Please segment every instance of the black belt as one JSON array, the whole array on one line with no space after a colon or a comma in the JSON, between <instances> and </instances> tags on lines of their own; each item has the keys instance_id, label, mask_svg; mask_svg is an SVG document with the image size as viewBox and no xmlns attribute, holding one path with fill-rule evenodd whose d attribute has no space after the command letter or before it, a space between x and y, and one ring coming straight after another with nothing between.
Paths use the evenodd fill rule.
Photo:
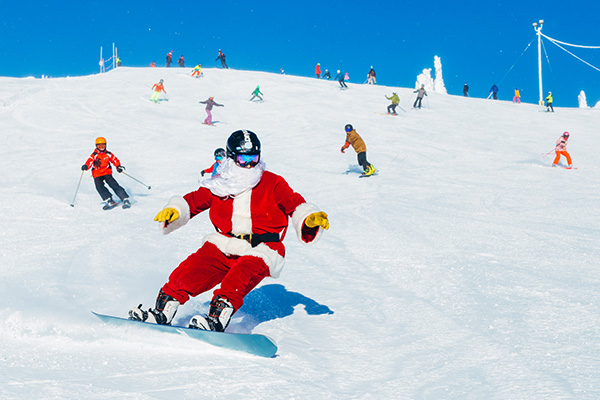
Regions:
<instances>
[{"instance_id":1,"label":"black belt","mask_svg":"<svg viewBox=\"0 0 600 400\"><path fill-rule=\"evenodd\" d=\"M255 247L259 244L265 242L279 242L280 238L278 233L251 234L246 234L236 235L232 233L228 233L229 236L244 240L251 244L252 247Z\"/></svg>"}]
</instances>

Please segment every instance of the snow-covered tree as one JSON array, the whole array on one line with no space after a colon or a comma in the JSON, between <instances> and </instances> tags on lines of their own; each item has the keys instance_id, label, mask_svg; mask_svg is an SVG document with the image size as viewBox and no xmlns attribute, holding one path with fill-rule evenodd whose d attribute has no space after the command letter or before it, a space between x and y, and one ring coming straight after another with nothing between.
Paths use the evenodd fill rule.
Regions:
<instances>
[{"instance_id":1,"label":"snow-covered tree","mask_svg":"<svg viewBox=\"0 0 600 400\"><path fill-rule=\"evenodd\" d=\"M423 84L427 92L432 91L433 91L434 86L434 82L431 76L431 68L426 68L428 69L424 69L422 73L417 76L417 79L415 84L415 88L420 88Z\"/></svg>"},{"instance_id":2,"label":"snow-covered tree","mask_svg":"<svg viewBox=\"0 0 600 400\"><path fill-rule=\"evenodd\" d=\"M417 76L415 87L420 88L423 84L428 92L434 92L438 93L447 94L443 79L441 59L437 56L434 56L435 80L431 77L431 68L424 69L422 73Z\"/></svg>"},{"instance_id":3,"label":"snow-covered tree","mask_svg":"<svg viewBox=\"0 0 600 400\"><path fill-rule=\"evenodd\" d=\"M582 89L578 97L579 107L580 108L586 108L588 107L585 93Z\"/></svg>"},{"instance_id":4,"label":"snow-covered tree","mask_svg":"<svg viewBox=\"0 0 600 400\"><path fill-rule=\"evenodd\" d=\"M437 93L447 94L447 91L444 84L442 70L442 66L440 57L436 56L434 56L435 77L434 84L434 91Z\"/></svg>"}]
</instances>

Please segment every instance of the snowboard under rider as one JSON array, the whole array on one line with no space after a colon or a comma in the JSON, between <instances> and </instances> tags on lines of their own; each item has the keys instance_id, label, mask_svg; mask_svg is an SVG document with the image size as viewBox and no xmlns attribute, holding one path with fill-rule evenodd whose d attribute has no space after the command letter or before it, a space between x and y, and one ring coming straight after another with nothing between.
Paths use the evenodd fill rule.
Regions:
<instances>
[{"instance_id":1,"label":"snowboard under rider","mask_svg":"<svg viewBox=\"0 0 600 400\"><path fill-rule=\"evenodd\" d=\"M130 204L128 200L129 196L125 190L118 183L112 175L112 164L120 174L126 169L121 164L118 158L111 152L107 150L107 140L103 137L98 137L95 141L96 148L82 166L80 170L85 171L92 167L92 176L94 179L95 187L105 204L104 209L110 209L118 204L112 199L112 195L105 185L106 184L112 188L115 193L121 200L123 204L123 208L129 208Z\"/></svg>"},{"instance_id":2,"label":"snowboard under rider","mask_svg":"<svg viewBox=\"0 0 600 400\"><path fill-rule=\"evenodd\" d=\"M351 145L356 152L357 156L358 162L364 170L363 174L368 176L374 174L376 171L375 167L367 161L366 150L366 145L360 135L356 131L350 123L345 126L346 135L346 139L344 144L341 148L341 152L344 153L346 149Z\"/></svg>"},{"instance_id":3,"label":"snowboard under rider","mask_svg":"<svg viewBox=\"0 0 600 400\"><path fill-rule=\"evenodd\" d=\"M232 316L244 304L244 297L266 277L278 278L284 264L285 249L283 242L290 218L299 240L305 244L314 243L329 226L327 214L305 200L300 194L293 191L284 178L267 170L261 158L261 144L256 134L247 130L239 130L232 133L226 142L227 157L219 168L219 175L203 181L198 189L183 196L173 196L154 219L161 224L163 233L167 234L185 225L193 218L209 209L209 218L217 231L204 237L202 247L186 259L170 274L168 281L159 291L154 308L146 311L139 306L128 311L131 319L161 324L170 324L179 306L185 304L189 299L220 285L214 292L207 316L198 315L191 318L189 327L222 332L226 329Z\"/></svg>"},{"instance_id":4,"label":"snowboard under rider","mask_svg":"<svg viewBox=\"0 0 600 400\"><path fill-rule=\"evenodd\" d=\"M564 132L562 136L557 139L556 144L555 151L556 155L552 165L554 167L558 166L559 160L560 162L561 155L565 157L567 161L568 165L568 169L572 169L572 160L570 155L567 151L567 143L570 136L569 132Z\"/></svg>"}]
</instances>

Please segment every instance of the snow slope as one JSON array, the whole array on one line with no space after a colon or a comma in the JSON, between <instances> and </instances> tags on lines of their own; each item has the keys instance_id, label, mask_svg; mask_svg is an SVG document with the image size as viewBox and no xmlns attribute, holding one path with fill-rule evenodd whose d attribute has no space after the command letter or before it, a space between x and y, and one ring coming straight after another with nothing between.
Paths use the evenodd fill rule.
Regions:
<instances>
[{"instance_id":1,"label":"snow slope","mask_svg":"<svg viewBox=\"0 0 600 400\"><path fill-rule=\"evenodd\" d=\"M600 399L600 324L598 199L600 172L597 162L599 111L559 108L551 115L532 105L432 94L424 99L425 110L410 110L411 89L350 84L350 90L340 91L335 82L258 72L206 69L204 79L191 79L188 69L122 68L103 75L44 80L0 78L0 200L3 206L0 259L0 399L200 399ZM285 177L292 187L329 214L332 226L315 246L305 247L288 233L286 266L279 280L267 279L250 294L230 327L230 331L263 333L278 341L279 355L270 360L221 349L174 335L103 326L89 311L124 316L131 305L152 306L158 290L178 263L197 248L203 235L214 230L205 214L171 235L161 236L153 217L173 194L184 194L196 188L200 169L210 166L214 148L223 147L230 132L243 128L255 131L261 139L268 169ZM153 187L149 189L120 173L115 176L136 202L130 210L103 211L89 173L85 173L73 208L69 207L81 174L80 167L92 151L95 137L102 135L132 176ZM380 171L378 176L361 180L353 150L341 154L345 123L352 123L368 144L368 158ZM569 148L578 170L550 169L551 157L542 158L565 129L571 132ZM209 292L182 306L175 320L183 323L196 312L206 312ZM226 107L213 109L215 127L202 125L205 107L197 102L211 96ZM405 111L395 118L384 115L391 91L398 91ZM149 103L150 86L163 77L169 101ZM265 103L247 102L257 83L265 95Z\"/></svg>"}]
</instances>

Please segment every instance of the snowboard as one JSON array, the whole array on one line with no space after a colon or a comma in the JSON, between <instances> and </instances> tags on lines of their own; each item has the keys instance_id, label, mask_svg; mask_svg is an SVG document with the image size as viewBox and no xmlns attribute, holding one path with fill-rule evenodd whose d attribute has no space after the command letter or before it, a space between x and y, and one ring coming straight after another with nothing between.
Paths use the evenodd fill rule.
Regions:
<instances>
[{"instance_id":1,"label":"snowboard","mask_svg":"<svg viewBox=\"0 0 600 400\"><path fill-rule=\"evenodd\" d=\"M266 336L258 334L229 333L223 332L207 331L180 326L162 325L155 324L118 317L100 314L92 311L93 314L105 323L115 326L123 327L127 326L169 333L180 334L205 342L218 347L244 352L262 357L270 358L275 356L278 348L274 340Z\"/></svg>"},{"instance_id":2,"label":"snowboard","mask_svg":"<svg viewBox=\"0 0 600 400\"><path fill-rule=\"evenodd\" d=\"M378 172L375 172L375 173L368 175L364 174L364 173L359 175L359 178L366 178L378 175Z\"/></svg>"}]
</instances>

